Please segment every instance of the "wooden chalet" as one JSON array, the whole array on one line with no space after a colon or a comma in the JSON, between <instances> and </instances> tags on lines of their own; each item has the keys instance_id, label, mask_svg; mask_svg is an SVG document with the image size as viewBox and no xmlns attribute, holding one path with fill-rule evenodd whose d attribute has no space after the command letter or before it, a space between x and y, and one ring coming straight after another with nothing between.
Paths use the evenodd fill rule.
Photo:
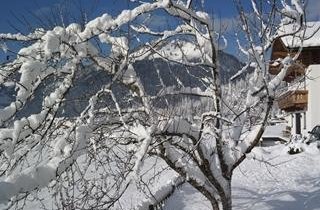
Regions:
<instances>
[{"instance_id":1,"label":"wooden chalet","mask_svg":"<svg viewBox=\"0 0 320 210\"><path fill-rule=\"evenodd\" d=\"M309 65L320 64L320 22L308 22L307 25L308 26L304 33L305 40L302 43L299 34L296 36L288 36L281 38L277 39L273 44L271 55L271 61L269 69L269 73L273 75L277 75L281 69L281 64L276 61L280 58L285 58L289 54L294 55L298 52L299 48L303 47L301 53L296 61L288 70L284 80L289 83L293 81L301 76L304 76ZM281 95L278 99L278 104L280 109L289 112L302 111L307 109L308 99L308 90L291 90ZM293 26L288 26L282 30L290 31L294 31Z\"/></svg>"}]
</instances>

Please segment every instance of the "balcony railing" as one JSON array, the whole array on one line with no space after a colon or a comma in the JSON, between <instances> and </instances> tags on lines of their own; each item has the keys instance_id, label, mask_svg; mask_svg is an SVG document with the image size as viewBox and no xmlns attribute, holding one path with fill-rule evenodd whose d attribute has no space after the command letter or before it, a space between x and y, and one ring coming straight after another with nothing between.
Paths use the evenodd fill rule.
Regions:
<instances>
[{"instance_id":1,"label":"balcony railing","mask_svg":"<svg viewBox=\"0 0 320 210\"><path fill-rule=\"evenodd\" d=\"M287 112L291 112L305 110L307 109L308 101L308 91L306 90L291 90L280 96L278 100L278 105L280 109L285 111Z\"/></svg>"}]
</instances>

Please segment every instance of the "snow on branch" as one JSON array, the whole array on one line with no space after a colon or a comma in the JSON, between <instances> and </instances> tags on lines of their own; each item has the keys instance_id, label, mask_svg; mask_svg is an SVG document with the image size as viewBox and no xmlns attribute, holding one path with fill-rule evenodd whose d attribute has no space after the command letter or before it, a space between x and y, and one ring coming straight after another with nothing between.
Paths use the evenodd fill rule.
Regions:
<instances>
[{"instance_id":1,"label":"snow on branch","mask_svg":"<svg viewBox=\"0 0 320 210\"><path fill-rule=\"evenodd\" d=\"M10 41L26 42L14 59L2 65L0 76L1 85L13 80L16 92L13 102L0 110L0 203L16 203L38 190L49 187L56 199L57 208L70 208L65 202L70 202L73 208L99 209L118 208L125 202L128 190L136 189L146 193L148 189L135 186L142 183L144 175L148 174L150 186L163 173L151 167L158 167L158 159L178 177L175 181L160 185L153 198L144 200L133 206L143 208L165 198L181 180L186 181L210 201L213 209L231 209L231 183L233 171L259 141L267 122L274 98L274 94L290 66L298 58L288 56L277 61L281 64L280 74L271 79L268 74L269 64L268 51L276 39L290 34L280 34L278 29L285 24L297 23L299 33L303 28L303 6L299 0L282 1L282 8L271 9L271 18L278 17L267 22L256 0L251 1L253 15L260 24L252 25L242 6L238 6L247 42L239 45L247 60L245 66L231 80L245 85L229 85L230 91L221 83L223 63L216 47L220 35L214 30L212 20L207 13L194 10L195 1L158 0L147 2L135 2L132 9L123 11L113 17L106 13L82 26L75 23L63 27L57 26L49 30L39 30L28 35L14 34L0 34L1 44ZM176 19L174 28L164 27L156 31L139 23L138 16L149 14L160 10L172 18ZM40 111L30 109L34 102L38 102ZM72 189L75 197L70 197ZM246 77L243 82L240 77Z\"/></svg>"}]
</instances>

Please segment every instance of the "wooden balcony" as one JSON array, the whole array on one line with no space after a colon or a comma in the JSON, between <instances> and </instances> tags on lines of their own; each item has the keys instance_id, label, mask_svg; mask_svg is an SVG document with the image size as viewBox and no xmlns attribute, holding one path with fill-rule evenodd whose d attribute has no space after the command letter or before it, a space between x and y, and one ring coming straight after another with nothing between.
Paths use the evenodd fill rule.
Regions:
<instances>
[{"instance_id":1,"label":"wooden balcony","mask_svg":"<svg viewBox=\"0 0 320 210\"><path fill-rule=\"evenodd\" d=\"M297 62L291 65L293 66L290 66L284 79L284 81L289 82L293 81L295 78L301 76L305 74L305 66L301 63L299 61L295 61ZM269 66L269 73L273 75L277 75L280 71L282 67L282 65L280 64L277 65L272 63Z\"/></svg>"},{"instance_id":2,"label":"wooden balcony","mask_svg":"<svg viewBox=\"0 0 320 210\"><path fill-rule=\"evenodd\" d=\"M278 105L280 109L285 111L288 112L300 111L305 110L307 109L308 101L308 91L306 90L292 90L294 91L289 91L282 95L278 98Z\"/></svg>"}]
</instances>

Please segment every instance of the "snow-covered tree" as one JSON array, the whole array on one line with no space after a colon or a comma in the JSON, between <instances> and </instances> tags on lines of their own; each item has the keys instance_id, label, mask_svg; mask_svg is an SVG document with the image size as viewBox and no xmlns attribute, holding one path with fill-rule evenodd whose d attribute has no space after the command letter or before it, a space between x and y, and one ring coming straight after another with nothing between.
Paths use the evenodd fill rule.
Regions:
<instances>
[{"instance_id":1,"label":"snow-covered tree","mask_svg":"<svg viewBox=\"0 0 320 210\"><path fill-rule=\"evenodd\" d=\"M50 30L38 29L28 34L0 34L0 38L5 51L21 46L15 57L1 65L0 80L1 87L13 85L16 91L15 100L0 111L0 202L9 206L23 207L28 201L42 203L44 195L54 196L55 201L52 208L95 209L119 208L121 197L135 184L148 194L148 185L154 177L174 174L171 178L173 184L189 183L211 203L213 209L231 209L231 183L233 170L244 160L261 138L273 101L273 94L285 75L288 68L296 58L291 56L278 60L282 65L280 74L271 80L268 74L269 63L268 51L276 39L288 35L278 30L285 25L294 24L298 26L290 35L300 32L304 27L304 17L303 6L299 0L283 1L279 4L275 1L252 1L252 13L246 12L238 1L239 10L249 49L241 45L241 50L248 56L248 64L231 79L235 80L251 66L254 70L245 89L240 91L241 97L235 100L223 94L220 79L219 63L216 46L219 35L215 32L212 21L207 13L195 9L196 2L191 0L157 0L133 4L135 8L123 11L115 17L105 14L86 23L83 27L75 23L62 27L57 26ZM155 72L157 82L145 77L149 69L140 69L138 64L145 61L156 62L160 60L165 61L169 70L158 67ZM149 205L157 205L158 201L166 197L161 188L155 190L150 202L142 201L136 208L144 209ZM165 16L171 24L154 28L147 19L158 13ZM88 89L84 91L79 80L85 78L96 75L90 84L85 84ZM81 101L80 112L71 111L70 106L75 106L75 101ZM187 75L193 82L187 82L179 75ZM45 188L47 194L39 193ZM252 19L258 23L253 27ZM41 107L35 107L35 100Z\"/></svg>"}]
</instances>

